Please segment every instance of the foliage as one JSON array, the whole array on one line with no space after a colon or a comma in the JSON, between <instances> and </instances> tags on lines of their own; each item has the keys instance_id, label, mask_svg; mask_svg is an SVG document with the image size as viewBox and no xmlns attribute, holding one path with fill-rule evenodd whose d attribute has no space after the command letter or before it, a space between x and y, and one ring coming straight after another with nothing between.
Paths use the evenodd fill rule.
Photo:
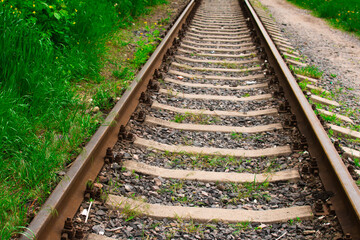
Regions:
<instances>
[{"instance_id":1,"label":"foliage","mask_svg":"<svg viewBox=\"0 0 360 240\"><path fill-rule=\"evenodd\" d=\"M120 0L122 1L116 0L111 0L120 20L121 23L120 23L122 27L126 26L130 23L138 16L147 12L148 11L147 6L153 6L157 4L162 4L167 3L167 0Z\"/></svg>"},{"instance_id":2,"label":"foliage","mask_svg":"<svg viewBox=\"0 0 360 240\"><path fill-rule=\"evenodd\" d=\"M312 10L314 14L322 18L324 18L337 27L341 28L347 31L353 32L359 35L360 31L360 2L357 0L345 0L347 1L339 0L287 0L293 3L304 8Z\"/></svg>"},{"instance_id":3,"label":"foliage","mask_svg":"<svg viewBox=\"0 0 360 240\"><path fill-rule=\"evenodd\" d=\"M149 32L145 34L147 38L140 37L140 41L137 41L137 46L136 51L135 51L133 60L130 61L134 68L137 68L141 66L146 62L148 58L150 53L151 53L155 50L157 45L158 45L156 41L160 40L159 35L160 35L160 31L158 29L154 29L156 25L153 25L151 30L147 25L146 31Z\"/></svg>"},{"instance_id":4,"label":"foliage","mask_svg":"<svg viewBox=\"0 0 360 240\"><path fill-rule=\"evenodd\" d=\"M355 166L360 167L360 160L358 158L354 158L354 160Z\"/></svg>"},{"instance_id":5,"label":"foliage","mask_svg":"<svg viewBox=\"0 0 360 240\"><path fill-rule=\"evenodd\" d=\"M98 73L102 66L101 58L106 50L105 46L108 35L119 27L129 26L134 18L148 11L145 7L166 2L162 0L138 0L134 1L114 0L97 1L93 0L47 0L41 1L1 0L0 17L1 50L0 61L0 148L0 176L2 180L0 184L0 239L8 239L16 233L22 231L29 217L35 213L35 209L43 203L59 179L56 173L74 159L81 150L81 146L95 131L101 119L101 113L91 115L87 113L88 106L73 90L73 85L92 78L98 78ZM95 94L94 100L102 109L109 109L114 94L100 88ZM119 77L131 78L133 74L124 69L119 69ZM121 92L128 84L126 79L119 89L111 85L116 93ZM128 4L125 12L119 12L122 4ZM144 63L144 57L139 62Z\"/></svg>"}]
</instances>

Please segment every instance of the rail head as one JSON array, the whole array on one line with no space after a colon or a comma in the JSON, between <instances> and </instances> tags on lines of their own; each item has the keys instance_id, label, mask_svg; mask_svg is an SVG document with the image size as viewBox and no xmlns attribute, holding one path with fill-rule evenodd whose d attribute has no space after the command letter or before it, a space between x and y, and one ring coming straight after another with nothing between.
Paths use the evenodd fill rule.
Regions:
<instances>
[{"instance_id":1,"label":"rail head","mask_svg":"<svg viewBox=\"0 0 360 240\"><path fill-rule=\"evenodd\" d=\"M104 164L104 158L107 148L112 146L116 143L118 131L121 125L125 125L138 104L138 100L141 92L146 90L147 84L156 69L161 65L162 59L186 21L194 7L198 0L190 0L188 4L149 59L136 76L129 88L123 95L108 115L104 122L99 128L73 163L71 167L43 205L41 209L26 229L20 238L21 240L32 239L60 239L61 231L63 229L66 218L73 217L82 201L86 183L90 179L95 179Z\"/></svg>"},{"instance_id":2,"label":"rail head","mask_svg":"<svg viewBox=\"0 0 360 240\"><path fill-rule=\"evenodd\" d=\"M326 188L336 194L332 200L335 207L336 213L345 232L349 232L355 240L360 238L360 192L354 181L323 127L311 107L290 70L280 54L274 43L265 28L260 19L257 15L249 0L241 0L241 5L245 8L249 15L263 46L280 82L287 90L287 97L298 120L300 130L306 137L310 147L310 151L311 155L316 157L318 161L320 170L320 176Z\"/></svg>"}]
</instances>

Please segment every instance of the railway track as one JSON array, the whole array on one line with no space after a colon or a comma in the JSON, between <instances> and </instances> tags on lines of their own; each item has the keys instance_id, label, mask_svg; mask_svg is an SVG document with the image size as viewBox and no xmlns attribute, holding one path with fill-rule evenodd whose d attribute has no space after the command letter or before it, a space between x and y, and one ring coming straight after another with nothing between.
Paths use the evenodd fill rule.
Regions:
<instances>
[{"instance_id":1,"label":"railway track","mask_svg":"<svg viewBox=\"0 0 360 240\"><path fill-rule=\"evenodd\" d=\"M327 136L288 69L249 3L235 0L205 0L197 2L191 1L138 76L139 81L135 81L88 145L86 153L79 156L68 173L69 178L60 183L43 208L50 207L51 211L42 210L28 228L40 239L84 239L122 239L126 238L147 239L312 239L359 239L359 191ZM55 208L58 215L51 214Z\"/></svg>"}]
</instances>

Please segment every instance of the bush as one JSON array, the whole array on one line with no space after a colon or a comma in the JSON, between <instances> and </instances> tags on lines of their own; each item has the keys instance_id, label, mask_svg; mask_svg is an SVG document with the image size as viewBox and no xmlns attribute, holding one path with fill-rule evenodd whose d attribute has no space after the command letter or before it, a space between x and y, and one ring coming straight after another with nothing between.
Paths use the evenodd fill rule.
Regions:
<instances>
[{"instance_id":1,"label":"bush","mask_svg":"<svg viewBox=\"0 0 360 240\"><path fill-rule=\"evenodd\" d=\"M95 132L99 117L86 114L86 107L71 89L74 82L82 81L92 76L97 76L102 64L100 60L105 50L106 35L118 27L129 25L133 18L147 11L146 6L164 2L163 0L106 0L102 1L90 0L83 1L77 0L35 0L31 1L15 0L1 0L0 17L1 50L0 59L0 176L0 239L8 239L15 233L21 231L36 207L43 203L58 180L56 173L81 150L80 145ZM106 97L111 100L108 93L99 91L94 100ZM106 102L99 102L103 108L109 108ZM119 12L124 7L124 12Z\"/></svg>"}]
</instances>

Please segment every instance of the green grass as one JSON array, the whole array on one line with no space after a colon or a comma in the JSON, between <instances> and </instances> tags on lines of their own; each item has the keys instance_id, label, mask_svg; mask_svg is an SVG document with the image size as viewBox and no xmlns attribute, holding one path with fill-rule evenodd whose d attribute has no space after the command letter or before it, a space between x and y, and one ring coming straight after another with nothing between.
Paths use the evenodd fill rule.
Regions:
<instances>
[{"instance_id":1,"label":"green grass","mask_svg":"<svg viewBox=\"0 0 360 240\"><path fill-rule=\"evenodd\" d=\"M235 229L235 231L231 234L235 235L239 235L242 232L246 230L252 229L251 228L251 224L248 220L247 222L240 222L235 224L231 224L229 225Z\"/></svg>"},{"instance_id":2,"label":"green grass","mask_svg":"<svg viewBox=\"0 0 360 240\"><path fill-rule=\"evenodd\" d=\"M296 74L300 74L301 75L318 79L322 77L323 73L324 72L320 71L316 66L296 67L292 66L294 65L290 65L290 69L294 71Z\"/></svg>"},{"instance_id":3,"label":"green grass","mask_svg":"<svg viewBox=\"0 0 360 240\"><path fill-rule=\"evenodd\" d=\"M121 83L106 82L99 74L104 64L103 58L107 48L107 41L118 28L128 28L136 17L149 11L148 6L166 2L162 0L124 0L86 1L74 0L54 1L56 0L38 1L3 0L0 4L1 53L0 58L0 139L0 179L0 239L8 239L15 236L17 232L21 232L26 224L45 200L60 179L57 173L72 161L80 152L84 144L96 130L104 116L102 112L89 114L88 109L96 105L102 110L109 110L114 103L114 98L122 93L132 78L131 71L121 67L114 75ZM154 49L153 44L149 45L148 40L143 40L136 45L135 54L129 61L132 68L138 68L146 61L145 57ZM78 90L85 84L95 85L101 83L98 90L89 94L92 99L91 104L85 101L89 96ZM154 41L158 33L153 29L146 38Z\"/></svg>"},{"instance_id":4,"label":"green grass","mask_svg":"<svg viewBox=\"0 0 360 240\"><path fill-rule=\"evenodd\" d=\"M188 152L174 153L166 152L162 155L170 159L170 160L169 164L174 167L177 166L184 166L188 165L194 168L218 167L224 167L222 166L232 165L236 166L241 167L241 163L245 160L240 158L236 158L233 156L213 156L198 154L186 153ZM182 156L186 156L187 157L182 157Z\"/></svg>"},{"instance_id":5,"label":"green grass","mask_svg":"<svg viewBox=\"0 0 360 240\"><path fill-rule=\"evenodd\" d=\"M187 112L183 114L180 113L175 115L174 118L173 122L180 123L187 121L198 124L208 125L215 124L221 120L216 116L211 116L200 113L199 114L189 113Z\"/></svg>"},{"instance_id":6,"label":"green grass","mask_svg":"<svg viewBox=\"0 0 360 240\"><path fill-rule=\"evenodd\" d=\"M239 183L230 183L226 184L227 190L228 191L233 193L237 193L237 196L227 200L231 203L234 204L238 204L242 199L246 198L251 197L255 199L263 199L267 201L271 200L270 199L270 196L266 193L262 192L267 189L268 189L269 183L270 182L265 181L261 183L256 182L255 178L253 182Z\"/></svg>"},{"instance_id":7,"label":"green grass","mask_svg":"<svg viewBox=\"0 0 360 240\"><path fill-rule=\"evenodd\" d=\"M360 2L357 0L303 0L287 0L303 8L308 9L313 11L314 15L319 17L324 18L337 28L343 29L350 32L353 32L359 36L360 36Z\"/></svg>"}]
</instances>

